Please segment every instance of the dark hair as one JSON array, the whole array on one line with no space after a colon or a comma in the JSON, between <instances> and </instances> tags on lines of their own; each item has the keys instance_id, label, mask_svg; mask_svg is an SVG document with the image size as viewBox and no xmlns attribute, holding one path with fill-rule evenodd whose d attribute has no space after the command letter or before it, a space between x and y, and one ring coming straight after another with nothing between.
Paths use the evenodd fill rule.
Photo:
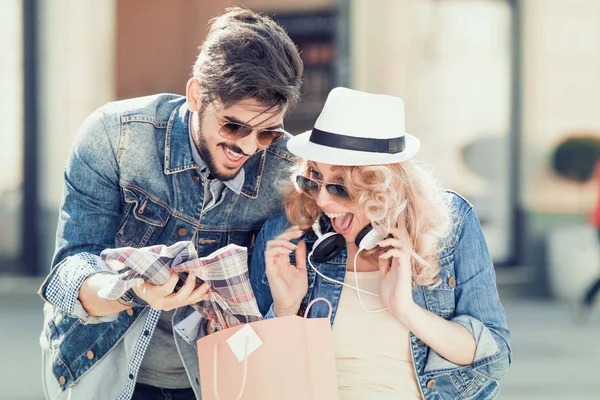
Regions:
<instances>
[{"instance_id":1,"label":"dark hair","mask_svg":"<svg viewBox=\"0 0 600 400\"><path fill-rule=\"evenodd\" d=\"M254 99L266 107L283 109L284 106L293 107L299 100L303 65L297 48L284 30L270 18L243 8L228 8L226 13L212 20L206 39L199 49L199 54L193 68L193 76L200 81L204 103L209 103L219 99L226 108L245 99Z\"/></svg>"}]
</instances>

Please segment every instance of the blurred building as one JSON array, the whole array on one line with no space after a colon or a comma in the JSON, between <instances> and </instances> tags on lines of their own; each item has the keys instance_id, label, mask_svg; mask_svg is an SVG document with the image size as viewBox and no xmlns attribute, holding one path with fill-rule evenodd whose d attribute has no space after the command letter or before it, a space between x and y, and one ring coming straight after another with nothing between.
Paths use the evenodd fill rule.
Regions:
<instances>
[{"instance_id":1,"label":"blurred building","mask_svg":"<svg viewBox=\"0 0 600 400\"><path fill-rule=\"evenodd\" d=\"M160 0L5 0L0 3L0 47L3 55L0 67L2 134L0 193L0 218L5 229L0 232L0 273L44 274L50 263L62 186L62 169L78 126L91 111L108 101L162 92L183 93L208 21L230 5L241 4L273 16L299 45L306 69L303 103L289 116L285 127L295 134L310 128L330 89L338 85L399 96L405 100L408 131L423 140L420 159L433 165L443 185L464 194L475 205L498 269L516 281L531 278L540 294L547 291L551 231L567 226L583 226L596 198L594 184L580 185L558 179L551 171L550 156L558 141L577 132L600 133L600 0L321 0L299 1L253 0L230 1ZM583 259L587 276L600 271L595 256Z\"/></svg>"}]
</instances>

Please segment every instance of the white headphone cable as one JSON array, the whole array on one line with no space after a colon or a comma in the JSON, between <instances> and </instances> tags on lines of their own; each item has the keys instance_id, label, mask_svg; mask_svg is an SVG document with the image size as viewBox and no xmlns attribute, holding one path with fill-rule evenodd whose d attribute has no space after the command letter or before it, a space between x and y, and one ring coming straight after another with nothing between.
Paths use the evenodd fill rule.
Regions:
<instances>
[{"instance_id":1,"label":"white headphone cable","mask_svg":"<svg viewBox=\"0 0 600 400\"><path fill-rule=\"evenodd\" d=\"M354 260L354 275L357 292L357 296L360 304L364 311L372 313L382 312L387 310L387 308L383 308L371 310L366 308L363 303L362 300L360 293L362 291L359 287L357 271L356 269L357 267L358 254L364 249L360 248L359 249L356 254ZM375 296L379 297L381 296L377 295Z\"/></svg>"},{"instance_id":2,"label":"white headphone cable","mask_svg":"<svg viewBox=\"0 0 600 400\"><path fill-rule=\"evenodd\" d=\"M310 252L307 258L310 266L316 273L324 279L331 282L336 283L349 288L356 290L359 302L364 311L373 313L380 312L387 310L387 308L383 308L374 310L370 310L365 307L362 301L361 297L360 292L376 297L380 297L379 295L363 289L359 288L357 272L356 271L356 264L358 255L363 248L359 248L359 250L356 254L354 261L354 274L356 287L326 276L322 273L312 264L311 260L313 251Z\"/></svg>"},{"instance_id":3,"label":"white headphone cable","mask_svg":"<svg viewBox=\"0 0 600 400\"><path fill-rule=\"evenodd\" d=\"M322 273L312 264L311 260L313 252L314 251L311 251L308 256L308 260L309 264L314 271L325 280L345 286L355 290L360 291L372 296L379 297L379 295L353 286L336 280L332 278L328 277Z\"/></svg>"}]
</instances>

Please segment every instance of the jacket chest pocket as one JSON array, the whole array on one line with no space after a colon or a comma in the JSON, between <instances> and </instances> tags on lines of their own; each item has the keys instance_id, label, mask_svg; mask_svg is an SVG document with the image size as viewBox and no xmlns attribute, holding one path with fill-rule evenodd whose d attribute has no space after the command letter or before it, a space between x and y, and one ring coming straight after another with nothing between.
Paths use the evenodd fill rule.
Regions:
<instances>
[{"instance_id":1,"label":"jacket chest pocket","mask_svg":"<svg viewBox=\"0 0 600 400\"><path fill-rule=\"evenodd\" d=\"M455 293L456 280L454 276L454 271L451 265L442 265L442 267L438 276L441 278L441 282L437 285L433 287L428 287L424 288L424 294L426 301L429 310L442 317L448 319L454 316L456 304Z\"/></svg>"},{"instance_id":2,"label":"jacket chest pocket","mask_svg":"<svg viewBox=\"0 0 600 400\"><path fill-rule=\"evenodd\" d=\"M127 246L134 247L143 247L149 244L154 244L163 230L169 218L170 213L167 207L152 199L139 189L134 187L123 188L124 198L126 203L120 227L117 232L116 237L118 241Z\"/></svg>"}]
</instances>

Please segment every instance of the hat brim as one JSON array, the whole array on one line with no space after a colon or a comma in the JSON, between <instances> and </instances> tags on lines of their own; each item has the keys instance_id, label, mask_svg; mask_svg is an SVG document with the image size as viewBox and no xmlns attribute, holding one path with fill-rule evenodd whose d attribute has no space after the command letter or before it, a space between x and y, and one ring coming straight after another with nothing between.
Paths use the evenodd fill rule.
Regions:
<instances>
[{"instance_id":1,"label":"hat brim","mask_svg":"<svg viewBox=\"0 0 600 400\"><path fill-rule=\"evenodd\" d=\"M312 161L334 165L352 166L367 165L390 164L402 162L412 158L418 151L420 147L420 141L415 137L405 133L406 146L403 152L394 154L349 150L320 145L309 141L312 130L310 130L293 137L287 142L287 147L290 152L299 157Z\"/></svg>"}]
</instances>

